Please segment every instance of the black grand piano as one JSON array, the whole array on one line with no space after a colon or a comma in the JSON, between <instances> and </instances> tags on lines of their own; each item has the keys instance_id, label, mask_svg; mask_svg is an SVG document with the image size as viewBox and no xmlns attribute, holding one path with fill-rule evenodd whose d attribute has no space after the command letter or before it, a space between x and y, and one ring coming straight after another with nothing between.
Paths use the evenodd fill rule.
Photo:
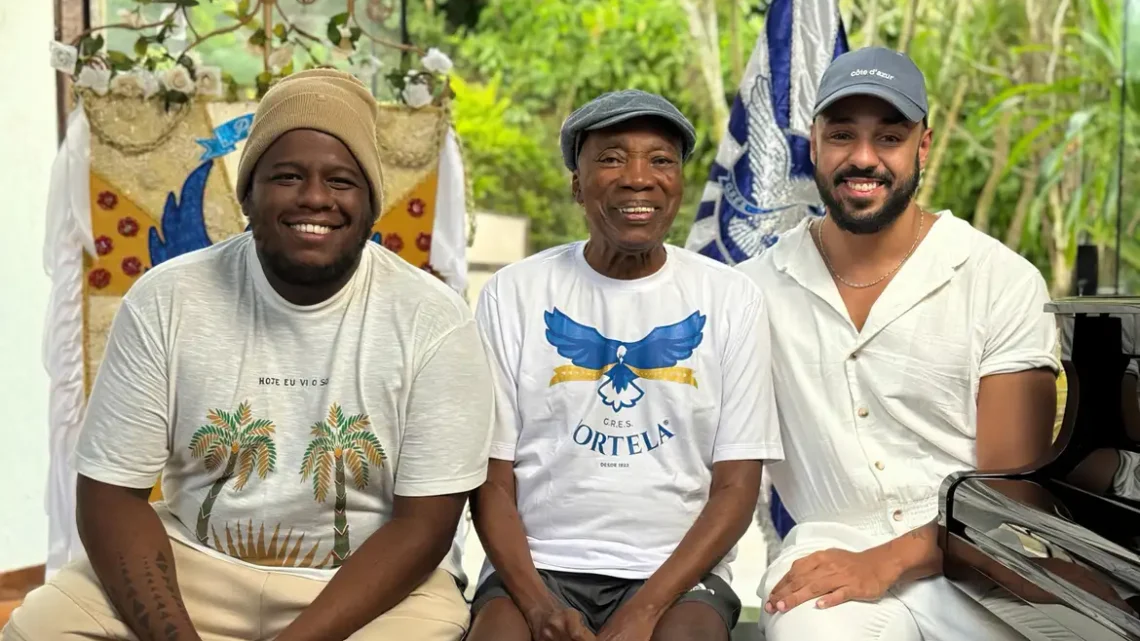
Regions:
<instances>
[{"instance_id":1,"label":"black grand piano","mask_svg":"<svg viewBox=\"0 0 1140 641\"><path fill-rule=\"evenodd\" d=\"M1140 641L1140 402L1135 381L1140 361L1140 298L1081 297L1054 301L1046 309L1058 317L1068 392L1063 417L1051 456L1031 469L998 474L961 473L950 476L941 487L940 541L944 554L946 575L1028 640Z\"/></svg>"}]
</instances>

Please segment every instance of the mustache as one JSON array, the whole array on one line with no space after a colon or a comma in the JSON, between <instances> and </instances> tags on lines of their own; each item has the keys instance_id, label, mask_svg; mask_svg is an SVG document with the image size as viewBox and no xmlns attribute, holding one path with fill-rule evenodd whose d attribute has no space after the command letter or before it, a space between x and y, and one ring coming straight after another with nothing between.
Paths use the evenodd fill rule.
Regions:
<instances>
[{"instance_id":1,"label":"mustache","mask_svg":"<svg viewBox=\"0 0 1140 641\"><path fill-rule=\"evenodd\" d=\"M881 182L884 186L889 187L894 183L894 175L890 171L878 172L873 169L861 169L852 167L848 169L842 170L833 175L833 186L839 186L844 180L852 178L862 178L875 180Z\"/></svg>"}]
</instances>

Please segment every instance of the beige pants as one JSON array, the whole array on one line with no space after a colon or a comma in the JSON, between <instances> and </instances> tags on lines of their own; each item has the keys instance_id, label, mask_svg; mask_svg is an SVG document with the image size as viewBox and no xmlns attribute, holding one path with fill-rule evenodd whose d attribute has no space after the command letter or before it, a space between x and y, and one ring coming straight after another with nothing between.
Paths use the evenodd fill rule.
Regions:
<instances>
[{"instance_id":1,"label":"beige pants","mask_svg":"<svg viewBox=\"0 0 1140 641\"><path fill-rule=\"evenodd\" d=\"M321 592L325 582L276 572L261 571L210 556L172 539L179 586L191 618L203 641L266 641L274 639ZM45 585L30 593L0 635L1 641L46 641L137 640L108 600L87 559L68 564ZM404 601L352 635L348 641L459 641L469 625L469 609L451 575L437 569L426 582L411 593Z\"/></svg>"}]
</instances>

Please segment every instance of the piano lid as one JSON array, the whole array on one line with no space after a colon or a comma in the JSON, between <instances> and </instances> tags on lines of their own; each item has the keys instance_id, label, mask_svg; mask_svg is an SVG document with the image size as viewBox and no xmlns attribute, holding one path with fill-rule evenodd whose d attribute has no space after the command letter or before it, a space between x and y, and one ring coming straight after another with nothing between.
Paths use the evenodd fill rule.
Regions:
<instances>
[{"instance_id":1,"label":"piano lid","mask_svg":"<svg viewBox=\"0 0 1140 641\"><path fill-rule=\"evenodd\" d=\"M1083 641L1140 641L1140 384L1140 298L1085 297L1055 300L1045 307L1058 318L1060 350L1068 391L1064 414L1050 457L1030 469L1001 474L959 473L947 479L942 488L940 541L945 553L946 575L963 586L984 585L969 593L1029 639L1075 639Z\"/></svg>"}]
</instances>

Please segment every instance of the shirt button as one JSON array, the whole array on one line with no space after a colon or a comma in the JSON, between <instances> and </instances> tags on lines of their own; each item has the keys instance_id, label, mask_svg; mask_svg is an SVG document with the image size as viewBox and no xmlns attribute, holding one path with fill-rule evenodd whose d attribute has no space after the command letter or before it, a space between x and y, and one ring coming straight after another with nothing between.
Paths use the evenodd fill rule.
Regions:
<instances>
[{"instance_id":1,"label":"shirt button","mask_svg":"<svg viewBox=\"0 0 1140 641\"><path fill-rule=\"evenodd\" d=\"M868 409L864 407L860 407L857 411L857 415L861 418L865 418L869 415L869 411Z\"/></svg>"},{"instance_id":2,"label":"shirt button","mask_svg":"<svg viewBox=\"0 0 1140 641\"><path fill-rule=\"evenodd\" d=\"M885 466L883 462L881 461L877 461L873 464L877 469L881 471L884 470Z\"/></svg>"},{"instance_id":3,"label":"shirt button","mask_svg":"<svg viewBox=\"0 0 1140 641\"><path fill-rule=\"evenodd\" d=\"M895 521L900 521L903 519L903 515L901 510L895 510L892 516Z\"/></svg>"},{"instance_id":4,"label":"shirt button","mask_svg":"<svg viewBox=\"0 0 1140 641\"><path fill-rule=\"evenodd\" d=\"M849 360L851 360L853 361L857 359L857 354L855 353L853 353L849 355Z\"/></svg>"}]
</instances>

